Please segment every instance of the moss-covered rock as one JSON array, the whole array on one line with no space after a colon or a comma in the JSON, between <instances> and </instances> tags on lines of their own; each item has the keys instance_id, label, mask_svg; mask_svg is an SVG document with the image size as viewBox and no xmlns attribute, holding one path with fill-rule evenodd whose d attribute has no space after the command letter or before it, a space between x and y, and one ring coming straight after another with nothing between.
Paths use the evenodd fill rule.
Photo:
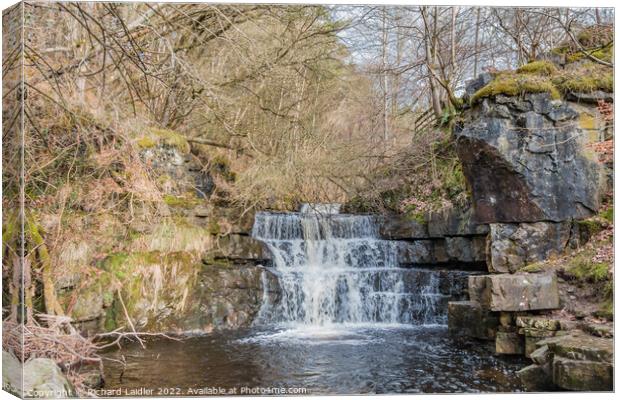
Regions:
<instances>
[{"instance_id":1,"label":"moss-covered rock","mask_svg":"<svg viewBox=\"0 0 620 400\"><path fill-rule=\"evenodd\" d=\"M570 92L589 93L599 91L612 93L614 89L613 69L593 62L587 61L575 67L566 69L556 74L552 78L552 84L564 93Z\"/></svg>"},{"instance_id":2,"label":"moss-covered rock","mask_svg":"<svg viewBox=\"0 0 620 400\"><path fill-rule=\"evenodd\" d=\"M491 82L476 92L471 98L471 102L475 103L481 99L486 97L490 97L499 95L514 96L521 96L528 93L549 93L553 99L560 99L561 95L557 88L548 77L536 74L526 73L502 72L497 75Z\"/></svg>"},{"instance_id":3,"label":"moss-covered rock","mask_svg":"<svg viewBox=\"0 0 620 400\"><path fill-rule=\"evenodd\" d=\"M139 148L144 149L155 147L157 145L163 145L175 148L185 154L189 153L191 148L185 137L179 133L171 130L152 127L146 129L146 133L140 136L135 140Z\"/></svg>"},{"instance_id":4,"label":"moss-covered rock","mask_svg":"<svg viewBox=\"0 0 620 400\"><path fill-rule=\"evenodd\" d=\"M252 264L234 264L228 259L221 259L205 256L201 259L199 253L183 251L172 252L152 251L124 252L111 254L100 263L100 268L111 277L111 282L107 287L111 288L112 303L110 307L105 307L105 329L109 330L122 326L128 327L127 315L137 329L145 331L162 331L166 332L187 331L209 331L213 329L236 328L249 325L257 314L261 304L263 292L261 274L264 270ZM105 304L107 292L103 290L103 300Z\"/></svg>"},{"instance_id":5,"label":"moss-covered rock","mask_svg":"<svg viewBox=\"0 0 620 400\"><path fill-rule=\"evenodd\" d=\"M515 71L518 73L525 73L545 75L551 75L557 72L557 68L552 62L545 60L537 60L539 61L534 61L524 65L520 67Z\"/></svg>"}]
</instances>

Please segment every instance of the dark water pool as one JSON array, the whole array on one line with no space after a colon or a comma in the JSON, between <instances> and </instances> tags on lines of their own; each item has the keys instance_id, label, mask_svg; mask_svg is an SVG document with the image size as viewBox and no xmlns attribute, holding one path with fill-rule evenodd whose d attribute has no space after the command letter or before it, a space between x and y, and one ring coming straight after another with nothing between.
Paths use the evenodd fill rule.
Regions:
<instances>
[{"instance_id":1,"label":"dark water pool","mask_svg":"<svg viewBox=\"0 0 620 400\"><path fill-rule=\"evenodd\" d=\"M104 395L198 395L221 394L354 394L476 392L510 392L523 390L514 372L526 365L524 359L493 355L491 343L470 341L458 342L451 338L443 326L413 328L400 326L367 327L362 326L309 329L258 329L188 338L181 342L160 339L149 341L145 350L135 343L109 353L108 357L126 359L125 369L115 362L107 362L105 368L106 382Z\"/></svg>"}]
</instances>

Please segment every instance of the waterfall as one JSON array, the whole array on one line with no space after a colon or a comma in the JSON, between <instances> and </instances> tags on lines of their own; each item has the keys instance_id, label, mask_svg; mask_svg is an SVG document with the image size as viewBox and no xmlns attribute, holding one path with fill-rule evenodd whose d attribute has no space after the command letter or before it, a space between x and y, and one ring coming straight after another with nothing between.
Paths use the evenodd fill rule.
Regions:
<instances>
[{"instance_id":1,"label":"waterfall","mask_svg":"<svg viewBox=\"0 0 620 400\"><path fill-rule=\"evenodd\" d=\"M266 244L273 256L272 272L277 276L281 293L277 301L272 304L265 295L260 317L270 319L264 322L291 323L309 326L321 326L329 324L413 324L417 325L445 323L445 305L449 296L442 294L439 289L439 272L408 268L398 268L398 243L379 239L374 216L339 214L335 205L315 206L303 206L299 213L282 213L260 212L256 214L252 236Z\"/></svg>"}]
</instances>

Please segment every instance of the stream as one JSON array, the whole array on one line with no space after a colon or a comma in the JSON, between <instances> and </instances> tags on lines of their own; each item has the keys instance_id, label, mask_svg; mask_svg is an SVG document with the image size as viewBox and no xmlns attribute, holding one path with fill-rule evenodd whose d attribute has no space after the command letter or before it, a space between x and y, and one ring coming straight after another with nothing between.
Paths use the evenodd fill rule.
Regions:
<instances>
[{"instance_id":1,"label":"stream","mask_svg":"<svg viewBox=\"0 0 620 400\"><path fill-rule=\"evenodd\" d=\"M279 296L267 296L276 289L267 287L267 280L263 278L265 294L261 308L252 327L232 332L213 333L187 338L180 342L161 339L149 341L145 350L135 343L107 355L111 358L125 358L125 368L116 363L106 362L106 395L218 395L423 393L510 392L523 390L514 372L528 364L523 358L494 356L494 343L459 340L447 334L447 304L459 290L453 286L465 271L399 267L398 260L398 243L380 239L372 216L340 214L337 205L306 206L298 213L277 213L261 212L256 215L252 236L269 247L274 259L268 270L277 277Z\"/></svg>"},{"instance_id":2,"label":"stream","mask_svg":"<svg viewBox=\"0 0 620 400\"><path fill-rule=\"evenodd\" d=\"M282 327L278 329L253 329L194 337L178 342L163 339L148 341L146 350L135 343L106 355L119 358L122 353L127 361L123 377L119 379L122 368L116 363L106 363L106 389L122 389L121 395L135 389L150 388L156 391L151 395L198 395L221 394L213 391L236 389L237 394L280 394L273 389L283 389L285 394L329 394L511 392L523 390L514 372L528 364L520 357L494 356L493 351L494 344L469 341L458 343L448 335L446 326L429 326L423 327L397 326L369 327L361 325L310 330Z\"/></svg>"}]
</instances>

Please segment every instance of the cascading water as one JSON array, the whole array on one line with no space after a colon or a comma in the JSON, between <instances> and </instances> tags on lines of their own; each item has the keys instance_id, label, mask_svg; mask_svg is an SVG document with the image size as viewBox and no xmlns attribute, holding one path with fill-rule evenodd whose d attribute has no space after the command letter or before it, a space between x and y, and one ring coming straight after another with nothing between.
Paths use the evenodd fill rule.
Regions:
<instances>
[{"instance_id":1,"label":"cascading water","mask_svg":"<svg viewBox=\"0 0 620 400\"><path fill-rule=\"evenodd\" d=\"M322 326L330 324L445 324L445 304L449 296L440 293L438 271L398 268L398 243L379 239L373 216L338 214L338 205L306 205L297 213L257 213L253 229L253 237L265 243L273 255L273 272L278 278L281 294L277 302L271 303L265 295L259 322L280 322L314 326Z\"/></svg>"},{"instance_id":2,"label":"cascading water","mask_svg":"<svg viewBox=\"0 0 620 400\"><path fill-rule=\"evenodd\" d=\"M262 306L255 325L245 330L218 332L192 338L181 343L155 340L147 349L131 344L117 351L130 354L121 370L117 363L109 363L105 381L108 388L180 387L193 388L218 387L307 388L310 394L337 394L437 392L492 392L522 390L515 371L526 365L518 360L492 357L486 346L473 345L464 348L449 337L446 325L447 300L459 298L466 284L467 271L414 268L399 268L398 257L400 247L412 244L380 240L373 217L339 214L337 205L308 205L299 213L257 213L252 235L267 245L272 253L273 265L262 273L263 299Z\"/></svg>"}]
</instances>

